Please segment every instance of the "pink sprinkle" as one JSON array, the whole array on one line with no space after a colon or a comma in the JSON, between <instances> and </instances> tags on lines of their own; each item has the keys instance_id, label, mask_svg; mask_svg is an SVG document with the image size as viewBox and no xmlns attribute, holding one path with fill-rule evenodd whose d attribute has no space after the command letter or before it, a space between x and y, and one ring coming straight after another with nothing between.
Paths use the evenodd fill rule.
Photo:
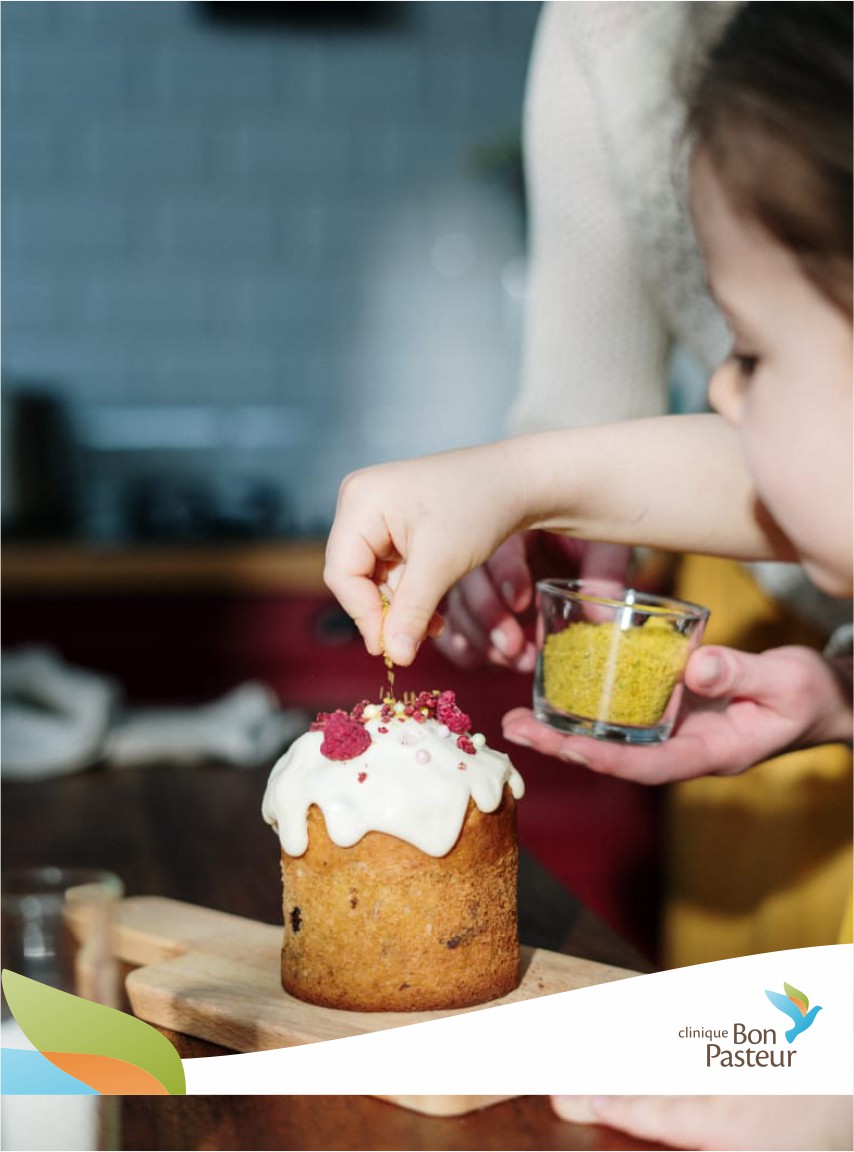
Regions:
<instances>
[{"instance_id":1,"label":"pink sprinkle","mask_svg":"<svg viewBox=\"0 0 854 1152\"><path fill-rule=\"evenodd\" d=\"M388 732L388 728L383 726L379 726L381 727L378 727L377 732L383 734L387 734Z\"/></svg>"},{"instance_id":2,"label":"pink sprinkle","mask_svg":"<svg viewBox=\"0 0 854 1152\"><path fill-rule=\"evenodd\" d=\"M458 770L465 771L467 770L467 767L465 763L461 762L460 761L457 765Z\"/></svg>"},{"instance_id":3,"label":"pink sprinkle","mask_svg":"<svg viewBox=\"0 0 854 1152\"><path fill-rule=\"evenodd\" d=\"M359 783L364 782L367 778L367 773L363 771L358 773L357 779Z\"/></svg>"}]
</instances>

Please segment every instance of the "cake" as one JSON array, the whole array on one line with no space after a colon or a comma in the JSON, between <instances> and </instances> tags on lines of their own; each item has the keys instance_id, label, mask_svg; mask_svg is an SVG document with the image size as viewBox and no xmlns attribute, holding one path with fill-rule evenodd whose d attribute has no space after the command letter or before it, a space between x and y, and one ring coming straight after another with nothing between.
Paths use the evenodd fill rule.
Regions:
<instances>
[{"instance_id":1,"label":"cake","mask_svg":"<svg viewBox=\"0 0 854 1152\"><path fill-rule=\"evenodd\" d=\"M322 713L273 768L263 802L263 817L280 834L283 889L284 937L281 972L284 991L309 1003L356 1011L412 1011L466 1007L506 995L520 983L517 915L517 865L516 802L524 793L524 783L506 755L491 749L457 705L453 692L431 691L380 704L362 702L349 712Z\"/></svg>"}]
</instances>

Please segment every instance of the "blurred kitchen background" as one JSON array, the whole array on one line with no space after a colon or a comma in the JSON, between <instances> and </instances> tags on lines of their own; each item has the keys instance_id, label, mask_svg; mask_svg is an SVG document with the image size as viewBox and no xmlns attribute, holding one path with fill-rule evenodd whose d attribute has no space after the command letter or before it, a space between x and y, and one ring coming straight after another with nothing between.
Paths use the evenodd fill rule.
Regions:
<instances>
[{"instance_id":1,"label":"blurred kitchen background","mask_svg":"<svg viewBox=\"0 0 854 1152\"><path fill-rule=\"evenodd\" d=\"M524 285L524 210L519 167L519 132L525 75L539 3L485 2L334 3L10 2L2 4L3 525L6 535L68 535L91 541L321 535L330 524L339 478L358 465L495 438L515 386Z\"/></svg>"},{"instance_id":2,"label":"blurred kitchen background","mask_svg":"<svg viewBox=\"0 0 854 1152\"><path fill-rule=\"evenodd\" d=\"M261 721L305 724L317 709L344 707L380 691L385 674L322 584L323 545L341 477L355 466L497 438L516 387L525 294L525 204L521 177L520 132L526 72L540 5L534 2L283 3L67 2L4 0L2 7L2 461L4 722L3 783L63 772L169 759L168 734L180 733L180 756L220 775L233 764L271 764ZM657 916L658 808L655 792L514 748L529 791L519 817L521 842L594 911L652 956ZM451 686L491 743L501 747L502 713L531 701L531 678L489 668L463 673L425 644L413 669L397 674L399 691ZM172 813L181 788L168 773L152 787L155 811ZM153 731L145 708L203 709ZM71 805L85 774L55 783L55 803ZM104 856L100 832L86 861L134 870L134 863ZM87 829L70 826L67 859L86 843ZM42 755L48 735L59 760Z\"/></svg>"}]
</instances>

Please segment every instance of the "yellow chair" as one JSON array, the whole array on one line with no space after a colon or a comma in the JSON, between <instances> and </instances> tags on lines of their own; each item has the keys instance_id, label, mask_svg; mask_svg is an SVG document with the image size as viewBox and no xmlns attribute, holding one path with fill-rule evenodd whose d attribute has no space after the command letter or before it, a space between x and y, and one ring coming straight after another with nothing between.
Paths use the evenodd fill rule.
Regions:
<instances>
[{"instance_id":1,"label":"yellow chair","mask_svg":"<svg viewBox=\"0 0 854 1152\"><path fill-rule=\"evenodd\" d=\"M667 788L664 809L664 881L661 952L663 966L674 967L772 950L851 941L852 926L852 755L846 745L830 745L782 755L735 777L703 777ZM752 651L788 644L802 644L821 649L823 638L767 595L742 566L730 561L688 555L679 562L675 594L710 607L712 613L704 641Z\"/></svg>"}]
</instances>

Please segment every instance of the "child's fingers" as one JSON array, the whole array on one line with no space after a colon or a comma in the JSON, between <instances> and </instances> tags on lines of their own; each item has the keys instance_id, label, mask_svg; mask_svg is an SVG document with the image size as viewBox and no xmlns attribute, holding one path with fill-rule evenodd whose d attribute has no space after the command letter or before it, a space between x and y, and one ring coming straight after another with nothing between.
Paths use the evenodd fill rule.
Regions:
<instances>
[{"instance_id":1,"label":"child's fingers","mask_svg":"<svg viewBox=\"0 0 854 1152\"><path fill-rule=\"evenodd\" d=\"M374 578L378 552L365 537L346 537L336 533L334 527L328 539L323 577L326 584L356 624L364 640L367 650L373 655L379 655L382 649L383 612L380 592Z\"/></svg>"},{"instance_id":2,"label":"child's fingers","mask_svg":"<svg viewBox=\"0 0 854 1152\"><path fill-rule=\"evenodd\" d=\"M382 648L394 664L405 666L411 664L423 639L434 630L441 619L437 611L438 603L445 591L444 587L436 584L433 565L418 563L417 556L413 556L404 564L400 565L401 574L383 622Z\"/></svg>"}]
</instances>

